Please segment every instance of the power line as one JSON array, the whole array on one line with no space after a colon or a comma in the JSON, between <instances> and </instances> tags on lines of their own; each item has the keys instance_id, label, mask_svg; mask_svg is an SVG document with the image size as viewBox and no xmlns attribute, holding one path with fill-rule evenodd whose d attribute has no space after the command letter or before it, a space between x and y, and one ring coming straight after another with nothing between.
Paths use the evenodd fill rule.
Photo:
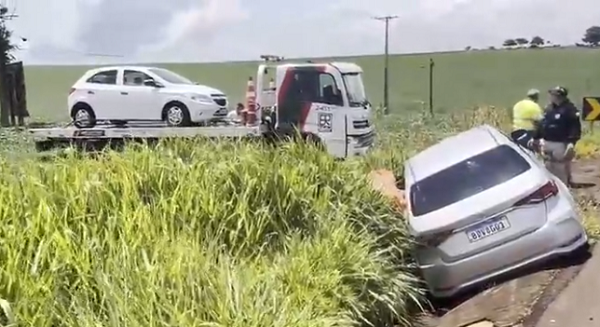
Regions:
<instances>
[{"instance_id":1,"label":"power line","mask_svg":"<svg viewBox=\"0 0 600 327\"><path fill-rule=\"evenodd\" d=\"M389 111L389 22L400 17L389 15L388 16L384 16L372 17L376 20L383 21L385 25L385 36L384 57L384 112L387 114Z\"/></svg>"}]
</instances>

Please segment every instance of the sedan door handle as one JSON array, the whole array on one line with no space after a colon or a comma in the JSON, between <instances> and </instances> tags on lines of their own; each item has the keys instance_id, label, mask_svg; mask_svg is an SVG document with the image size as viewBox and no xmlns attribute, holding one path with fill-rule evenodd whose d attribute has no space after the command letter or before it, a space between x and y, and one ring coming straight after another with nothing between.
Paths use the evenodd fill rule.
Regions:
<instances>
[{"instance_id":1,"label":"sedan door handle","mask_svg":"<svg viewBox=\"0 0 600 327\"><path fill-rule=\"evenodd\" d=\"M90 90L86 92L88 93L86 94L96 94L92 91Z\"/></svg>"},{"instance_id":2,"label":"sedan door handle","mask_svg":"<svg viewBox=\"0 0 600 327\"><path fill-rule=\"evenodd\" d=\"M128 95L128 92L121 92L121 95Z\"/></svg>"}]
</instances>

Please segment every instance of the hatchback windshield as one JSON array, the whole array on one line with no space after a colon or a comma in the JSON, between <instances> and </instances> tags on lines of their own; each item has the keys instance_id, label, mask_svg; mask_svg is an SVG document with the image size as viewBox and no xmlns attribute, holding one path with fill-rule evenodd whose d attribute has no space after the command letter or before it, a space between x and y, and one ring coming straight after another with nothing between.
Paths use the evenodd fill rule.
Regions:
<instances>
[{"instance_id":1,"label":"hatchback windshield","mask_svg":"<svg viewBox=\"0 0 600 327\"><path fill-rule=\"evenodd\" d=\"M188 84L193 85L194 83L188 79L178 74L168 70L164 69L163 69L151 68L153 69L149 69L149 71L155 74L167 82L173 84Z\"/></svg>"},{"instance_id":2,"label":"hatchback windshield","mask_svg":"<svg viewBox=\"0 0 600 327\"><path fill-rule=\"evenodd\" d=\"M502 145L463 161L428 177L412 185L410 191L410 198L411 210L414 216L424 215L475 195L514 178L530 169L529 163L513 149L506 145Z\"/></svg>"},{"instance_id":3,"label":"hatchback windshield","mask_svg":"<svg viewBox=\"0 0 600 327\"><path fill-rule=\"evenodd\" d=\"M347 90L347 94L350 106L355 107L365 106L367 103L367 99L364 86L362 79L362 75L359 73L348 73L342 75Z\"/></svg>"}]
</instances>

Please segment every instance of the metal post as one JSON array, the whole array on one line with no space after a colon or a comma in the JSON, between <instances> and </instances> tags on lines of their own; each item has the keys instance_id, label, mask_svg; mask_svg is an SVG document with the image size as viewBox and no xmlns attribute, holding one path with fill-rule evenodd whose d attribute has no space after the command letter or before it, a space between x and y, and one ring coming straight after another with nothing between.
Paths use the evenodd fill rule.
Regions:
<instances>
[{"instance_id":1,"label":"metal post","mask_svg":"<svg viewBox=\"0 0 600 327\"><path fill-rule=\"evenodd\" d=\"M389 19L385 19L385 35L384 58L384 102L385 114L389 113Z\"/></svg>"},{"instance_id":2,"label":"metal post","mask_svg":"<svg viewBox=\"0 0 600 327\"><path fill-rule=\"evenodd\" d=\"M11 125L10 116L10 103L8 98L9 94L7 89L8 85L7 86L6 69L6 65L3 58L6 54L0 51L0 126L7 127Z\"/></svg>"},{"instance_id":3,"label":"metal post","mask_svg":"<svg viewBox=\"0 0 600 327\"><path fill-rule=\"evenodd\" d=\"M385 25L385 32L384 36L385 40L384 47L384 82L383 80L384 88L384 114L389 114L389 24L390 20L398 18L398 16L384 16L382 17L376 17L373 19L384 21Z\"/></svg>"},{"instance_id":4,"label":"metal post","mask_svg":"<svg viewBox=\"0 0 600 327\"><path fill-rule=\"evenodd\" d=\"M433 118L434 112L433 105L433 101L434 95L433 97L434 91L433 85L434 75L434 68L435 64L432 58L430 58L429 67L429 108L430 114Z\"/></svg>"}]
</instances>

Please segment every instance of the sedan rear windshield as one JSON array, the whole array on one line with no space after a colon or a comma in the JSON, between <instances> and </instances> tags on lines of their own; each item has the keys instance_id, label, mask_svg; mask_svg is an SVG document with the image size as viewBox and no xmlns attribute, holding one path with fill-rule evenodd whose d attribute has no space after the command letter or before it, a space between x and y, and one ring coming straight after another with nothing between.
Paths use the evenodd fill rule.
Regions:
<instances>
[{"instance_id":1,"label":"sedan rear windshield","mask_svg":"<svg viewBox=\"0 0 600 327\"><path fill-rule=\"evenodd\" d=\"M530 169L529 163L513 149L506 145L502 145L463 161L432 175L412 185L410 189L410 198L411 210L414 216L421 216L465 199L510 180Z\"/></svg>"}]
</instances>

